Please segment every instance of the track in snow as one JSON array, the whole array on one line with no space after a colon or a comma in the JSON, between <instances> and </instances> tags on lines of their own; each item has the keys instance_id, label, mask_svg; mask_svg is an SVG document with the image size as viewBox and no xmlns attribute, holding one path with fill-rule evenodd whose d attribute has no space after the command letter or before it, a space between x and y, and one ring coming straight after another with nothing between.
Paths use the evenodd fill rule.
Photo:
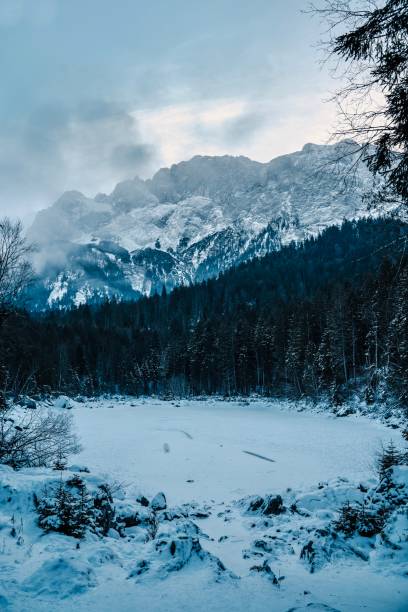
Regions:
<instances>
[{"instance_id":1,"label":"track in snow","mask_svg":"<svg viewBox=\"0 0 408 612\"><path fill-rule=\"evenodd\" d=\"M250 451L245 451L244 449L243 453L259 458L266 461L273 462L274 464L275 460L267 457Z\"/></svg>"}]
</instances>

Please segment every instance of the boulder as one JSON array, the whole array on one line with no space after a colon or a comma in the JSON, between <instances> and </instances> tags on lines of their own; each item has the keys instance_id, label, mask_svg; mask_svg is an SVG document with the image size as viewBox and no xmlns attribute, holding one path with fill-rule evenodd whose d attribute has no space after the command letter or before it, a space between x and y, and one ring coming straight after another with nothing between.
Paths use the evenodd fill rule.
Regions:
<instances>
[{"instance_id":1,"label":"boulder","mask_svg":"<svg viewBox=\"0 0 408 612\"><path fill-rule=\"evenodd\" d=\"M270 543L265 542L267 541L262 540L258 539L260 540L255 540L253 543L254 548L261 550L267 553L271 553L273 550L273 545Z\"/></svg>"},{"instance_id":2,"label":"boulder","mask_svg":"<svg viewBox=\"0 0 408 612\"><path fill-rule=\"evenodd\" d=\"M141 505L144 507L148 507L149 505L149 501L145 496L141 495L137 497L136 501Z\"/></svg>"},{"instance_id":3,"label":"boulder","mask_svg":"<svg viewBox=\"0 0 408 612\"><path fill-rule=\"evenodd\" d=\"M154 517L152 515L150 511L144 508L140 508L140 510L130 512L126 509L122 509L118 511L119 516L119 520L124 524L125 528L141 526L146 528L150 526Z\"/></svg>"},{"instance_id":4,"label":"boulder","mask_svg":"<svg viewBox=\"0 0 408 612\"><path fill-rule=\"evenodd\" d=\"M165 510L167 506L166 499L166 498L163 492L159 492L153 499L151 502L151 507L153 511L156 511Z\"/></svg>"},{"instance_id":5,"label":"boulder","mask_svg":"<svg viewBox=\"0 0 408 612\"><path fill-rule=\"evenodd\" d=\"M19 400L15 400L15 403L20 406L30 409L35 409L37 408L37 404L35 400L29 397L23 396L19 398L17 399Z\"/></svg>"},{"instance_id":6,"label":"boulder","mask_svg":"<svg viewBox=\"0 0 408 612\"><path fill-rule=\"evenodd\" d=\"M266 560L265 560L263 564L261 565L256 565L251 567L249 571L254 571L265 574L268 579L275 585L279 585L280 581L284 578L283 577L278 579L275 574Z\"/></svg>"},{"instance_id":7,"label":"boulder","mask_svg":"<svg viewBox=\"0 0 408 612\"><path fill-rule=\"evenodd\" d=\"M186 510L182 508L177 507L175 508L169 509L162 513L161 518L166 521L174 521L174 520L187 518L189 516L187 511Z\"/></svg>"},{"instance_id":8,"label":"boulder","mask_svg":"<svg viewBox=\"0 0 408 612\"><path fill-rule=\"evenodd\" d=\"M226 578L235 578L236 576L227 570L219 558L204 550L201 545L199 539L189 534L178 533L169 538L161 538L156 541L156 550L165 564L162 567L165 575L174 571L179 571L187 565L194 558L207 565L208 568L215 573L217 582L223 576Z\"/></svg>"},{"instance_id":9,"label":"boulder","mask_svg":"<svg viewBox=\"0 0 408 612\"><path fill-rule=\"evenodd\" d=\"M208 518L210 515L210 513L205 511L199 510L198 510L194 512L189 516L192 516L193 518L202 519Z\"/></svg>"},{"instance_id":10,"label":"boulder","mask_svg":"<svg viewBox=\"0 0 408 612\"><path fill-rule=\"evenodd\" d=\"M248 507L248 512L261 514L266 516L273 515L278 515L286 512L286 508L283 505L283 501L281 495L269 495L264 498L258 496L252 499Z\"/></svg>"},{"instance_id":11,"label":"boulder","mask_svg":"<svg viewBox=\"0 0 408 612\"><path fill-rule=\"evenodd\" d=\"M274 496L269 496L265 499L265 503L262 511L264 515L278 515L286 511L283 505L283 501L280 495Z\"/></svg>"},{"instance_id":12,"label":"boulder","mask_svg":"<svg viewBox=\"0 0 408 612\"><path fill-rule=\"evenodd\" d=\"M126 516L121 516L120 518L121 522L123 522L125 528L128 528L138 526L142 523L142 521L140 517L136 512L135 514Z\"/></svg>"},{"instance_id":13,"label":"boulder","mask_svg":"<svg viewBox=\"0 0 408 612\"><path fill-rule=\"evenodd\" d=\"M248 510L248 511L253 512L255 512L259 510L263 504L264 503L264 499L262 497L258 496L252 500L249 505Z\"/></svg>"},{"instance_id":14,"label":"boulder","mask_svg":"<svg viewBox=\"0 0 408 612\"><path fill-rule=\"evenodd\" d=\"M54 405L59 408L66 409L72 409L72 404L71 400L67 396L61 395L55 399Z\"/></svg>"}]
</instances>

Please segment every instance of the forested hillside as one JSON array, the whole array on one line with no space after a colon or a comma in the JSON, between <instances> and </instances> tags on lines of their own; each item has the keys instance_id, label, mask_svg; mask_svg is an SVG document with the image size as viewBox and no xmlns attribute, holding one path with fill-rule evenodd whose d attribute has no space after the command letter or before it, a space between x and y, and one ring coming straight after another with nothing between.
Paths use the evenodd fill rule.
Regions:
<instances>
[{"instance_id":1,"label":"forested hillside","mask_svg":"<svg viewBox=\"0 0 408 612\"><path fill-rule=\"evenodd\" d=\"M13 394L52 391L89 395L107 392L138 394L251 394L321 397L326 394L334 403L340 403L357 388L369 403L380 399L387 388L390 402L408 404L408 251L407 246L408 226L392 218L343 223L342 227L330 227L321 236L297 246L293 244L278 252L242 265L214 279L194 286L177 288L171 293L142 299L134 303L107 302L98 307L84 306L67 311L50 311L42 315L19 312L9 316L2 326L0 342L2 388Z\"/></svg>"}]
</instances>

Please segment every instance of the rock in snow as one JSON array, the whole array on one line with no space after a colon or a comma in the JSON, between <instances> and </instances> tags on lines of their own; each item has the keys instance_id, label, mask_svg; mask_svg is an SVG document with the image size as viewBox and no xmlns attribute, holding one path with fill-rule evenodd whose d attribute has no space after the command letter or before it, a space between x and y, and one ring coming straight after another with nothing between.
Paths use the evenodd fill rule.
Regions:
<instances>
[{"instance_id":1,"label":"rock in snow","mask_svg":"<svg viewBox=\"0 0 408 612\"><path fill-rule=\"evenodd\" d=\"M165 510L167 506L166 499L164 493L160 492L153 498L150 505L153 510L156 511Z\"/></svg>"},{"instance_id":2,"label":"rock in snow","mask_svg":"<svg viewBox=\"0 0 408 612\"><path fill-rule=\"evenodd\" d=\"M248 507L248 511L251 513L256 513L261 514L266 516L273 515L278 515L285 512L286 509L283 505L283 501L281 495L269 495L264 498L257 496L251 501Z\"/></svg>"},{"instance_id":3,"label":"rock in snow","mask_svg":"<svg viewBox=\"0 0 408 612\"><path fill-rule=\"evenodd\" d=\"M141 495L137 497L136 501L142 505L144 507L148 507L149 505L149 500L143 495Z\"/></svg>"},{"instance_id":4,"label":"rock in snow","mask_svg":"<svg viewBox=\"0 0 408 612\"><path fill-rule=\"evenodd\" d=\"M257 565L251 567L249 571L255 571L259 573L262 573L267 576L268 579L271 580L272 584L277 585L279 585L280 581L276 576L272 569L271 568L268 562L265 560L263 564L261 566ZM282 577L281 580L283 579Z\"/></svg>"},{"instance_id":5,"label":"rock in snow","mask_svg":"<svg viewBox=\"0 0 408 612\"><path fill-rule=\"evenodd\" d=\"M66 396L62 395L61 395L54 400L54 405L59 408L66 409L72 409L73 406L70 398Z\"/></svg>"},{"instance_id":6,"label":"rock in snow","mask_svg":"<svg viewBox=\"0 0 408 612\"><path fill-rule=\"evenodd\" d=\"M36 409L37 407L36 401L31 398L27 397L22 401L22 405L29 409Z\"/></svg>"}]
</instances>

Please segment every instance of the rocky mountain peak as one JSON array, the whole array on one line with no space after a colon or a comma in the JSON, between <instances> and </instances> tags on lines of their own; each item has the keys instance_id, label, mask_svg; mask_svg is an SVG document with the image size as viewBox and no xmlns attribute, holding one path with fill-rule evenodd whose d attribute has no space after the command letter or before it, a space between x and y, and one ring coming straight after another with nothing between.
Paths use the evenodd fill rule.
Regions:
<instances>
[{"instance_id":1,"label":"rocky mountain peak","mask_svg":"<svg viewBox=\"0 0 408 612\"><path fill-rule=\"evenodd\" d=\"M356 144L350 140L333 145L306 144L302 150L261 163L242 156L199 156L159 170L151 179L144 181L137 177L119 183L109 195L99 194L92 199L76 191L66 192L50 207L38 213L29 232L29 237L40 245L42 299L36 304L42 308L45 295L48 305L65 305L73 301L78 293L87 300L98 299L113 295L126 299L187 283L212 276L240 261L269 252L293 240L299 241L345 219L368 215L362 196L372 189L373 177L361 161L356 162ZM65 248L67 258L56 275L64 280L66 290L58 300L50 299L56 279L53 257L58 244L58 254ZM353 167L353 181L346 180Z\"/></svg>"}]
</instances>

